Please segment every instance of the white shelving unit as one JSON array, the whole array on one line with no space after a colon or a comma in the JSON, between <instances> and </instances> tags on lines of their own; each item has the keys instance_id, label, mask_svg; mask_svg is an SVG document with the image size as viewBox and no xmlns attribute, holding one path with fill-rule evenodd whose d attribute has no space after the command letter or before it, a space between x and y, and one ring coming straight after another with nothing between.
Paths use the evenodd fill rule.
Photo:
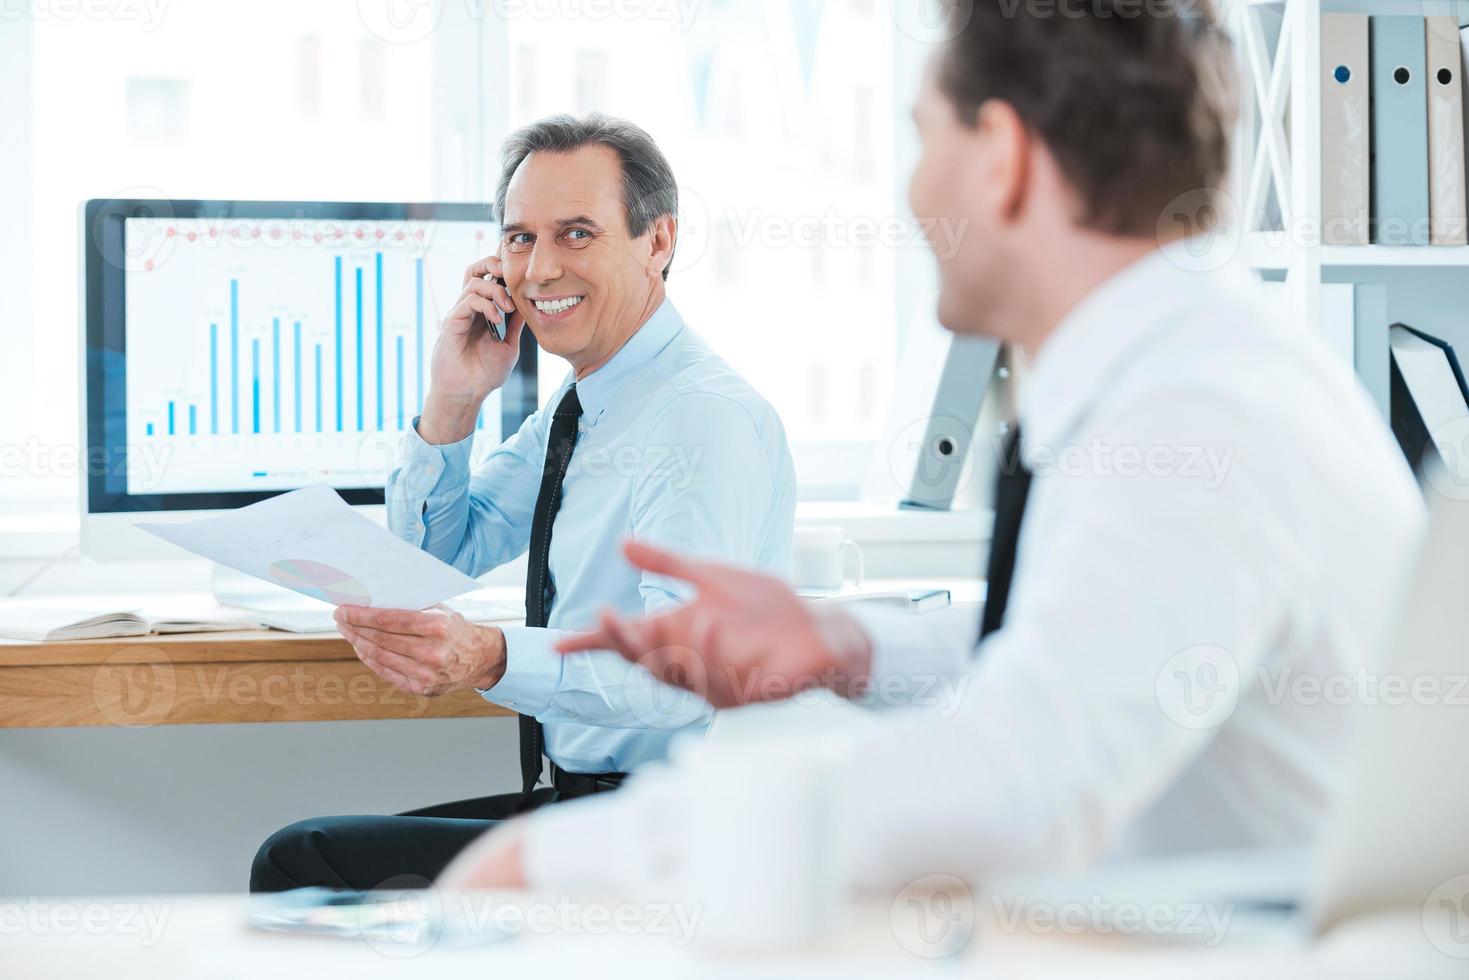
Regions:
<instances>
[{"instance_id":1,"label":"white shelving unit","mask_svg":"<svg viewBox=\"0 0 1469 980\"><path fill-rule=\"evenodd\" d=\"M1469 23L1469 4L1462 0L1223 0L1220 15L1233 39L1239 63L1241 113L1230 192L1241 260L1264 278L1284 278L1292 319L1312 330L1320 330L1320 284L1327 282L1380 282L1388 286L1389 315L1445 337L1462 350L1469 350L1469 246L1324 246L1319 243L1321 203L1320 170L1321 14L1336 12L1414 15L1457 15L1461 24Z\"/></svg>"},{"instance_id":2,"label":"white shelving unit","mask_svg":"<svg viewBox=\"0 0 1469 980\"><path fill-rule=\"evenodd\" d=\"M1402 268L1469 269L1469 246L1433 246L1401 247L1368 245L1364 246L1322 246L1321 251L1323 269L1337 267L1387 269Z\"/></svg>"},{"instance_id":3,"label":"white shelving unit","mask_svg":"<svg viewBox=\"0 0 1469 980\"><path fill-rule=\"evenodd\" d=\"M1320 171L1319 78L1321 0L1222 0L1221 16L1235 44L1240 85L1240 119L1235 141L1230 194L1243 261L1262 275L1284 275L1293 319L1317 330L1319 323L1320 252L1309 233L1311 215L1320 215Z\"/></svg>"}]
</instances>

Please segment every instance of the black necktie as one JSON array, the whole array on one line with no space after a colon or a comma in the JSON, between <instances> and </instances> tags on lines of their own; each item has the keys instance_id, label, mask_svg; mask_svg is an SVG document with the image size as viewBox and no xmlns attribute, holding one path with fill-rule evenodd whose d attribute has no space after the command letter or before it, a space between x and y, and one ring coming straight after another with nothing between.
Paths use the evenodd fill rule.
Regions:
<instances>
[{"instance_id":1,"label":"black necktie","mask_svg":"<svg viewBox=\"0 0 1469 980\"><path fill-rule=\"evenodd\" d=\"M578 424L582 411L575 385L571 385L556 408L550 428L544 470L534 512L530 542L526 592L526 626L546 627L556 588L547 568L553 522L561 502L561 489L578 435ZM523 809L542 773L543 728L534 717L521 714L519 719Z\"/></svg>"},{"instance_id":2,"label":"black necktie","mask_svg":"<svg viewBox=\"0 0 1469 980\"><path fill-rule=\"evenodd\" d=\"M1032 473L1022 463L1020 457L1020 430L1017 424L1007 437L1002 451L995 491L995 516L988 562L986 600L979 637L981 641L1001 627L1009 595L1016 558L1020 528L1030 487Z\"/></svg>"}]
</instances>

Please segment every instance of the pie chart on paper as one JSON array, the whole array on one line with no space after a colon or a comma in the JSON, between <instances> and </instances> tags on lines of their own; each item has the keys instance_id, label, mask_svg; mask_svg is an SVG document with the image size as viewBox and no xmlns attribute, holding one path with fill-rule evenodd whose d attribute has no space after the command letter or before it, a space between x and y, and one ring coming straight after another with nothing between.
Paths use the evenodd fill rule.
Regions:
<instances>
[{"instance_id":1,"label":"pie chart on paper","mask_svg":"<svg viewBox=\"0 0 1469 980\"><path fill-rule=\"evenodd\" d=\"M371 605L371 596L363 584L347 573L330 565L307 559L294 558L281 560L271 563L267 570L272 579L286 587L332 604Z\"/></svg>"}]
</instances>

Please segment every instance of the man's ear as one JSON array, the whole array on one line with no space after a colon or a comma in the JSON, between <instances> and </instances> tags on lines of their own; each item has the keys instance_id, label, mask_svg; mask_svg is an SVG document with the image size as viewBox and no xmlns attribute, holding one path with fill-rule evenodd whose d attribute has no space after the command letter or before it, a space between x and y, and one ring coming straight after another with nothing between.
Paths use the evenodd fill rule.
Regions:
<instances>
[{"instance_id":1,"label":"man's ear","mask_svg":"<svg viewBox=\"0 0 1469 980\"><path fill-rule=\"evenodd\" d=\"M677 235L677 221L673 216L664 214L655 219L648 233L650 250L648 267L652 277L661 278L663 271L669 264L673 256Z\"/></svg>"},{"instance_id":2,"label":"man's ear","mask_svg":"<svg viewBox=\"0 0 1469 980\"><path fill-rule=\"evenodd\" d=\"M1023 211L1033 178L1031 133L1013 106L1001 100L991 99L979 106L974 130L976 139L986 147L983 155L985 172L981 185L993 214L1003 220L1013 220Z\"/></svg>"}]
</instances>

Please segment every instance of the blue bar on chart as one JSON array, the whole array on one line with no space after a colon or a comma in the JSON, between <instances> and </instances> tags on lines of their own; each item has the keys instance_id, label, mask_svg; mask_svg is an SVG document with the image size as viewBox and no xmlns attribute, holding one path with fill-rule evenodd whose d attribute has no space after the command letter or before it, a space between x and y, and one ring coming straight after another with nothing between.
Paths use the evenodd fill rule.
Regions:
<instances>
[{"instance_id":1,"label":"blue bar on chart","mask_svg":"<svg viewBox=\"0 0 1469 980\"><path fill-rule=\"evenodd\" d=\"M239 407L238 312L238 280L230 279L230 310L231 402L231 428L233 434L239 434Z\"/></svg>"},{"instance_id":2,"label":"blue bar on chart","mask_svg":"<svg viewBox=\"0 0 1469 980\"><path fill-rule=\"evenodd\" d=\"M343 377L343 356L342 347L343 343L342 322L342 260L340 256L334 258L335 276L335 339L336 429L339 433L343 431L343 403L342 399Z\"/></svg>"},{"instance_id":3,"label":"blue bar on chart","mask_svg":"<svg viewBox=\"0 0 1469 980\"><path fill-rule=\"evenodd\" d=\"M253 432L257 434L260 432L260 341L257 337L251 340L252 350L252 414Z\"/></svg>"},{"instance_id":4,"label":"blue bar on chart","mask_svg":"<svg viewBox=\"0 0 1469 980\"><path fill-rule=\"evenodd\" d=\"M337 433L408 430L415 415L422 412L427 395L432 338L426 336L428 311L426 257L413 255L412 321L389 319L386 301L408 291L388 290L386 251L373 251L370 266L366 254L332 256L333 309L330 336L306 337L306 318L297 319L281 307L263 316L241 306L241 276L229 278L228 323L220 310L208 323L208 402L201 391L191 396L191 434L303 433L329 431L334 416ZM151 422L158 433L182 434L185 421L176 401L171 420L160 413ZM486 427L483 411L476 418L475 429ZM349 405L347 383L356 378ZM377 399L372 407L367 404L370 392ZM255 301L258 290L243 297ZM367 368L367 357L373 356L372 371ZM349 426L355 405L355 429ZM289 335L282 337L283 320Z\"/></svg>"},{"instance_id":5,"label":"blue bar on chart","mask_svg":"<svg viewBox=\"0 0 1469 980\"><path fill-rule=\"evenodd\" d=\"M315 372L314 376L315 384L315 429L317 433L321 433L323 428L322 415L322 345L318 342L314 345L315 355Z\"/></svg>"},{"instance_id":6,"label":"blue bar on chart","mask_svg":"<svg viewBox=\"0 0 1469 980\"><path fill-rule=\"evenodd\" d=\"M175 403L172 399L167 402L167 431L170 436L175 435Z\"/></svg>"},{"instance_id":7,"label":"blue bar on chart","mask_svg":"<svg viewBox=\"0 0 1469 980\"><path fill-rule=\"evenodd\" d=\"M383 386L384 379L383 358L383 253L379 251L375 255L375 319L376 341L375 347L376 395L376 416L377 430L382 431L384 427L384 409Z\"/></svg>"},{"instance_id":8,"label":"blue bar on chart","mask_svg":"<svg viewBox=\"0 0 1469 980\"><path fill-rule=\"evenodd\" d=\"M423 353L424 342L423 329L423 285L424 259L420 256L415 261L416 301L415 313L416 317L416 386L416 395L417 413L422 414L424 401L423 379L425 375Z\"/></svg>"},{"instance_id":9,"label":"blue bar on chart","mask_svg":"<svg viewBox=\"0 0 1469 980\"><path fill-rule=\"evenodd\" d=\"M395 339L396 343L396 359L397 371L396 375L397 415L397 429L401 431L404 427L404 369L403 365L404 347L404 338L399 334Z\"/></svg>"},{"instance_id":10,"label":"blue bar on chart","mask_svg":"<svg viewBox=\"0 0 1469 980\"><path fill-rule=\"evenodd\" d=\"M210 430L212 435L218 435L218 403L217 354L217 323L210 323Z\"/></svg>"},{"instance_id":11,"label":"blue bar on chart","mask_svg":"<svg viewBox=\"0 0 1469 980\"><path fill-rule=\"evenodd\" d=\"M294 398L293 402L294 410L294 429L297 434L302 433L301 382L301 321L294 321L293 350Z\"/></svg>"},{"instance_id":12,"label":"blue bar on chart","mask_svg":"<svg viewBox=\"0 0 1469 980\"><path fill-rule=\"evenodd\" d=\"M273 432L279 434L281 430L280 403L280 319L276 316L273 320L272 333L272 396L273 418Z\"/></svg>"},{"instance_id":13,"label":"blue bar on chart","mask_svg":"<svg viewBox=\"0 0 1469 980\"><path fill-rule=\"evenodd\" d=\"M148 436L152 436L154 433L154 424L150 422L145 424L145 434Z\"/></svg>"},{"instance_id":14,"label":"blue bar on chart","mask_svg":"<svg viewBox=\"0 0 1469 980\"><path fill-rule=\"evenodd\" d=\"M364 378L363 333L362 295L363 289L363 271L360 266L355 268L355 309L356 399L356 409L357 431L365 431L364 400L363 384Z\"/></svg>"}]
</instances>

